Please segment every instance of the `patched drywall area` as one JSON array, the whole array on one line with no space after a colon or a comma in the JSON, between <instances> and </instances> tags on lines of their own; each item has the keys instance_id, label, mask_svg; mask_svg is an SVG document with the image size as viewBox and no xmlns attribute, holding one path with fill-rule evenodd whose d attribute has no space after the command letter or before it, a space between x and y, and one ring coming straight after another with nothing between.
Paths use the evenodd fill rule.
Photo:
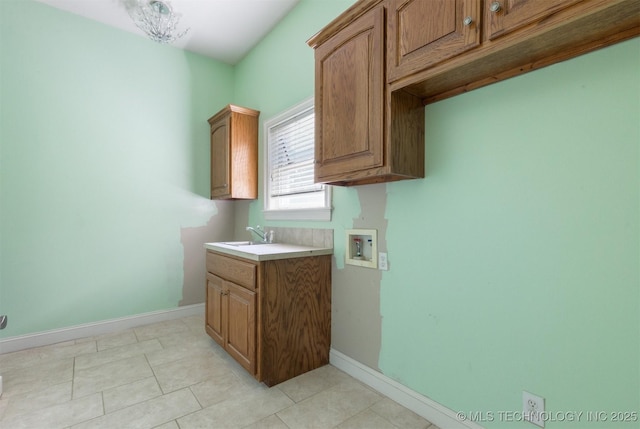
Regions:
<instances>
[{"instance_id":1,"label":"patched drywall area","mask_svg":"<svg viewBox=\"0 0 640 429\"><path fill-rule=\"evenodd\" d=\"M347 265L342 268L338 268L334 257L332 300L332 348L372 368L377 369L381 343L380 289L383 272L376 269ZM385 217L386 203L386 184L377 184L356 187L360 203L361 211L358 217L353 219L353 229L377 229L378 252L386 252L387 246L386 241L387 221ZM335 233L344 233L341 229Z\"/></svg>"},{"instance_id":2,"label":"patched drywall area","mask_svg":"<svg viewBox=\"0 0 640 429\"><path fill-rule=\"evenodd\" d=\"M233 239L233 233L235 213L235 207L232 201L216 201L215 204L218 211L205 225L197 227L186 227L181 229L181 241L184 252L183 266L184 274L183 279L182 298L178 306L195 304L204 302L206 298L206 272L202 269L205 265L205 254L204 243L212 242L229 241Z\"/></svg>"}]
</instances>

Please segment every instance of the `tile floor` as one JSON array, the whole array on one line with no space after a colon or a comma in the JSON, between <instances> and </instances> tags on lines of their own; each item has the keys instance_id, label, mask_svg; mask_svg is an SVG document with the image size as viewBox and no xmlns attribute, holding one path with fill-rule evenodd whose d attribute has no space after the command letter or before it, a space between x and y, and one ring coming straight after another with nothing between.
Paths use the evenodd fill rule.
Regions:
<instances>
[{"instance_id":1,"label":"tile floor","mask_svg":"<svg viewBox=\"0 0 640 429\"><path fill-rule=\"evenodd\" d=\"M330 365L317 369L271 388L257 382L205 334L203 317L189 317L173 321L152 324L116 333L0 355L0 369L4 382L4 393L0 400L0 429L91 428L156 428L160 429L225 428L333 428L348 429L421 428L438 429L427 421Z\"/></svg>"}]
</instances>

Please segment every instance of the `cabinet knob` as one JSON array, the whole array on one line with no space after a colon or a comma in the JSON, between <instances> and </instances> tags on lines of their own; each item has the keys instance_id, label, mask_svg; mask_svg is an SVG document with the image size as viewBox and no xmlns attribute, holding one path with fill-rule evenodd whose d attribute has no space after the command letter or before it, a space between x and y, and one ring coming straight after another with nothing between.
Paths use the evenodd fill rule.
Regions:
<instances>
[{"instance_id":1,"label":"cabinet knob","mask_svg":"<svg viewBox=\"0 0 640 429\"><path fill-rule=\"evenodd\" d=\"M501 2L495 1L490 4L490 11L495 13L496 12L500 11L502 7L500 3Z\"/></svg>"},{"instance_id":2,"label":"cabinet knob","mask_svg":"<svg viewBox=\"0 0 640 429\"><path fill-rule=\"evenodd\" d=\"M464 19L463 24L466 26L472 25L473 21L472 17L468 16Z\"/></svg>"}]
</instances>

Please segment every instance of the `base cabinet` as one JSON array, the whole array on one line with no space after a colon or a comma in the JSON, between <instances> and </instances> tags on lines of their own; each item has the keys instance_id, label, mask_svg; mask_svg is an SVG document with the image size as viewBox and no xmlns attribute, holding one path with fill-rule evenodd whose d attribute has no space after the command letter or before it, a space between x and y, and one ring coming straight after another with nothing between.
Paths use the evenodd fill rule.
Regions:
<instances>
[{"instance_id":1,"label":"base cabinet","mask_svg":"<svg viewBox=\"0 0 640 429\"><path fill-rule=\"evenodd\" d=\"M255 312L256 294L252 291L216 276L208 273L207 278L206 328L207 333L243 366L248 372L255 373Z\"/></svg>"},{"instance_id":2,"label":"base cabinet","mask_svg":"<svg viewBox=\"0 0 640 429\"><path fill-rule=\"evenodd\" d=\"M328 364L330 343L331 289L331 256L327 255L255 262L207 250L207 289L205 327L207 333L250 373L269 387L321 366Z\"/></svg>"}]
</instances>

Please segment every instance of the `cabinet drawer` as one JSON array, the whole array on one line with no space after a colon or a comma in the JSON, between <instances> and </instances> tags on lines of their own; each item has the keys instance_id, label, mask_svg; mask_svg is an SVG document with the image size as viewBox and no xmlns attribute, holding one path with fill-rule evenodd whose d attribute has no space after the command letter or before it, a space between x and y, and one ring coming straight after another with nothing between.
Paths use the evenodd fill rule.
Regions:
<instances>
[{"instance_id":1,"label":"cabinet drawer","mask_svg":"<svg viewBox=\"0 0 640 429\"><path fill-rule=\"evenodd\" d=\"M252 290L256 290L256 267L254 264L230 258L207 251L206 265L207 271L224 279L245 287Z\"/></svg>"}]
</instances>

